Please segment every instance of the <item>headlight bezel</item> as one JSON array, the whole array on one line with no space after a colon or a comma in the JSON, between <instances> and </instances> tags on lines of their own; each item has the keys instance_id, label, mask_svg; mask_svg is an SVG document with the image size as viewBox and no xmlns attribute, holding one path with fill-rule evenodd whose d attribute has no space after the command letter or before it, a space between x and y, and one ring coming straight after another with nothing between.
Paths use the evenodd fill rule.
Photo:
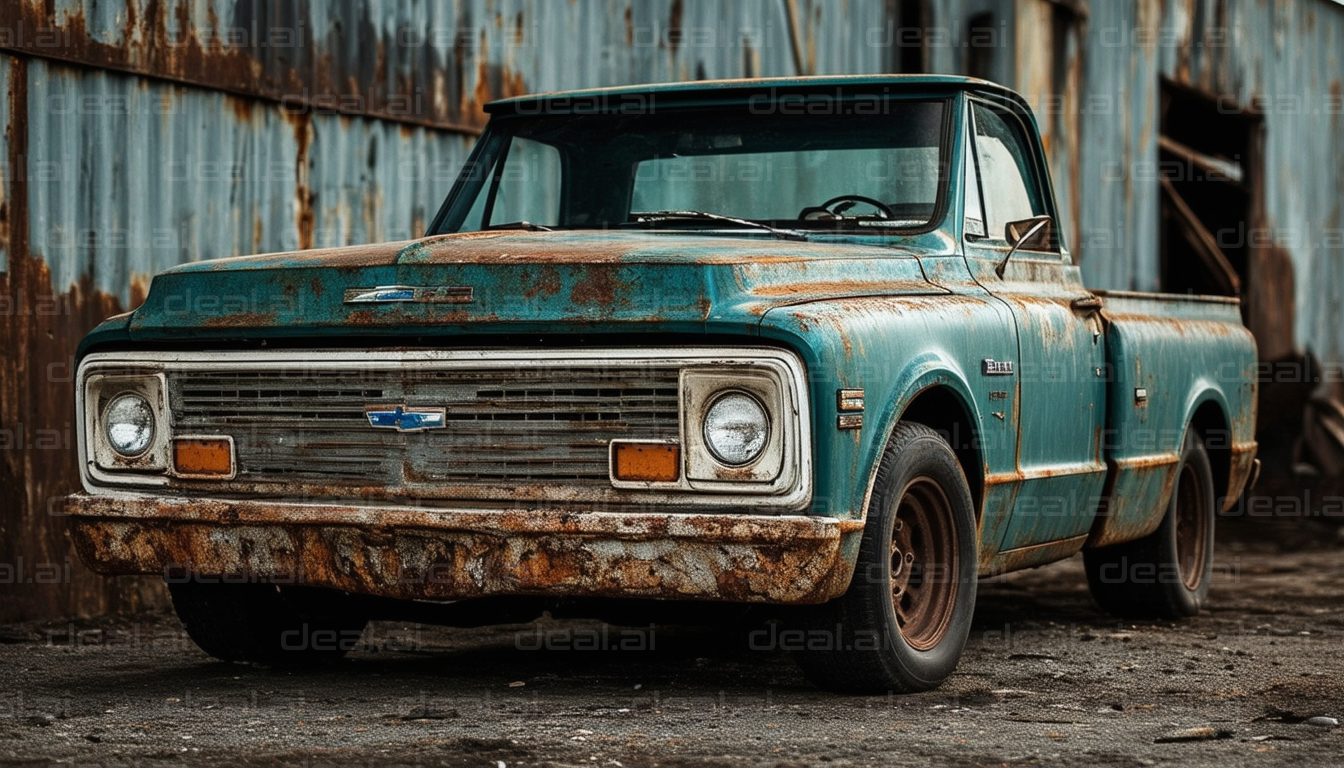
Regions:
<instances>
[{"instance_id":1,"label":"headlight bezel","mask_svg":"<svg viewBox=\"0 0 1344 768\"><path fill-rule=\"evenodd\" d=\"M170 425L167 418L166 397L166 381L162 372L146 370L142 371L108 373L92 372L83 378L77 394L79 413L80 441L89 475L101 483L116 484L140 484L165 482L169 464ZM148 404L154 423L153 433L146 449L133 456L120 453L109 441L106 420L110 406L117 400L128 395L138 396Z\"/></svg>"},{"instance_id":2,"label":"headlight bezel","mask_svg":"<svg viewBox=\"0 0 1344 768\"><path fill-rule=\"evenodd\" d=\"M756 494L775 494L795 486L805 452L801 441L802 402L785 368L772 360L764 359L683 369L681 376L684 461L689 490L719 492L744 492ZM764 409L768 426L766 444L757 457L736 466L721 461L708 446L703 426L710 409L722 396L732 392L742 392L754 398Z\"/></svg>"}]
</instances>

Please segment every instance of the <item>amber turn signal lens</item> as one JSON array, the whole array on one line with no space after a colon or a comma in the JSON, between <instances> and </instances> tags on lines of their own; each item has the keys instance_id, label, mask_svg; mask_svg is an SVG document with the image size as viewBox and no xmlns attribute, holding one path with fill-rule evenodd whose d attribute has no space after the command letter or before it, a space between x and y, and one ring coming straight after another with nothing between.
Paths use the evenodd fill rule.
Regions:
<instances>
[{"instance_id":1,"label":"amber turn signal lens","mask_svg":"<svg viewBox=\"0 0 1344 768\"><path fill-rule=\"evenodd\" d=\"M183 475L207 475L227 476L232 473L232 448L231 441L224 439L215 439L185 438L173 440L174 468L177 473Z\"/></svg>"},{"instance_id":2,"label":"amber turn signal lens","mask_svg":"<svg viewBox=\"0 0 1344 768\"><path fill-rule=\"evenodd\" d=\"M616 480L638 482L676 482L680 473L679 446L674 444L652 443L614 442L612 448L612 475Z\"/></svg>"}]
</instances>

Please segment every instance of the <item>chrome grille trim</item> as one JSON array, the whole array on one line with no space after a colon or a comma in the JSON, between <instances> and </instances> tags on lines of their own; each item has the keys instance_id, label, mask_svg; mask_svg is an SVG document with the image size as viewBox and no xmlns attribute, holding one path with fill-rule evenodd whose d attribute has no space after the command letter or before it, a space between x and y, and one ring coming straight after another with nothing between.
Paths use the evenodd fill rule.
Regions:
<instances>
[{"instance_id":1,"label":"chrome grille trim","mask_svg":"<svg viewBox=\"0 0 1344 768\"><path fill-rule=\"evenodd\" d=\"M101 486L170 486L202 495L302 499L351 499L405 503L489 502L517 505L578 502L629 505L676 503L690 507L725 506L743 502L777 511L801 509L811 498L810 425L803 367L797 356L776 349L660 349L524 350L294 351L187 353L110 353L90 355L80 366L80 400L85 378L92 373L161 371L166 377L172 433L229 434L236 444L238 472L233 481L192 480L150 475L110 477L85 463L85 488L94 493ZM681 439L679 378L683 370L704 365L769 371L788 392L794 483L788 488L730 490L726 488L660 490L613 488L608 473L608 446L612 439ZM444 407L447 427L419 433L369 427L364 406ZM94 415L87 413L79 422L81 452Z\"/></svg>"},{"instance_id":2,"label":"chrome grille trim","mask_svg":"<svg viewBox=\"0 0 1344 768\"><path fill-rule=\"evenodd\" d=\"M233 434L237 447L240 483L272 481L398 485L421 477L426 484L480 485L500 482L608 486L607 445L611 439L636 437L675 438L679 436L678 365L624 367L609 371L594 366L534 365L511 369L368 369L352 371L317 371L298 382L283 382L261 371L176 371L168 374L169 401L175 430ZM447 427L413 434L370 428L364 412L366 403L445 407Z\"/></svg>"}]
</instances>

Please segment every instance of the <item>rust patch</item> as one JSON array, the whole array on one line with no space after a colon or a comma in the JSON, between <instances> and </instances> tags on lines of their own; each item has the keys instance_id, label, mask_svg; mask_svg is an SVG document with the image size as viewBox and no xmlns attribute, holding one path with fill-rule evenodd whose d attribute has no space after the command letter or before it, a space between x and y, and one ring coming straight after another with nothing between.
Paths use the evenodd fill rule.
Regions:
<instances>
[{"instance_id":1,"label":"rust patch","mask_svg":"<svg viewBox=\"0 0 1344 768\"><path fill-rule=\"evenodd\" d=\"M248 574L261 579L285 576L305 584L402 599L454 599L490 595L622 596L772 603L817 603L843 593L850 575L842 544L861 530L861 523L824 518L729 515L623 514L514 510L487 513L407 508L348 507L186 499L117 500L77 494L66 499L66 511L73 515L72 536L79 554L101 572L158 574L176 572Z\"/></svg>"},{"instance_id":2,"label":"rust patch","mask_svg":"<svg viewBox=\"0 0 1344 768\"><path fill-rule=\"evenodd\" d=\"M603 307L609 307L615 303L617 294L620 286L614 275L614 270L600 267L591 267L586 270L585 278L575 283L571 290L570 297L571 302L577 305L586 304L593 304Z\"/></svg>"},{"instance_id":3,"label":"rust patch","mask_svg":"<svg viewBox=\"0 0 1344 768\"><path fill-rule=\"evenodd\" d=\"M524 292L525 298L534 298L540 296L555 296L561 289L561 281L559 273L555 267L548 265L543 265Z\"/></svg>"},{"instance_id":4,"label":"rust patch","mask_svg":"<svg viewBox=\"0 0 1344 768\"><path fill-rule=\"evenodd\" d=\"M152 276L137 273L131 276L129 289L130 297L130 307L136 307L143 303L148 294L150 286L152 280ZM114 310L111 314L118 314L118 311Z\"/></svg>"},{"instance_id":5,"label":"rust patch","mask_svg":"<svg viewBox=\"0 0 1344 768\"><path fill-rule=\"evenodd\" d=\"M797 295L816 295L837 296L863 294L906 293L915 290L944 293L941 289L934 289L926 283L900 283L888 281L875 282L861 281L819 281L804 283L753 286L750 290L753 295L772 297L785 297Z\"/></svg>"},{"instance_id":6,"label":"rust patch","mask_svg":"<svg viewBox=\"0 0 1344 768\"><path fill-rule=\"evenodd\" d=\"M683 17L683 0L673 0L669 12L668 29L666 37L667 44L674 55L679 48L683 37L682 21Z\"/></svg>"},{"instance_id":7,"label":"rust patch","mask_svg":"<svg viewBox=\"0 0 1344 768\"><path fill-rule=\"evenodd\" d=\"M389 76L388 41L366 23L319 40L311 23L275 29L268 21L261 3L240 3L233 18L221 24L213 6L207 6L208 32L193 26L189 5L158 0L128 6L119 30L112 30L110 43L103 29L94 34L82 9L66 14L44 0L15 0L0 5L0 26L10 33L0 50L115 71L139 74L194 86L201 86L243 97L281 103L296 111L373 116L383 120L476 134L485 120L479 106L503 93L476 94L460 106L455 100L424 96L441 91L464 95L462 69L428 56L412 76ZM342 33L370 40L375 52L373 66L364 68L339 51L345 43ZM454 56L465 56L470 46L454 45ZM294 48L312 52L304 58L288 54ZM512 36L522 36L521 13Z\"/></svg>"},{"instance_id":8,"label":"rust patch","mask_svg":"<svg viewBox=\"0 0 1344 768\"><path fill-rule=\"evenodd\" d=\"M293 128L296 145L295 172L296 223L300 249L311 249L314 244L314 232L315 228L314 195L309 184L309 154L313 131L311 115L307 113L291 113L285 112L286 116Z\"/></svg>"},{"instance_id":9,"label":"rust patch","mask_svg":"<svg viewBox=\"0 0 1344 768\"><path fill-rule=\"evenodd\" d=\"M275 325L276 321L275 312L262 314L258 313L235 313L219 315L206 318L202 323L204 327L215 328L249 328L270 327Z\"/></svg>"},{"instance_id":10,"label":"rust patch","mask_svg":"<svg viewBox=\"0 0 1344 768\"><path fill-rule=\"evenodd\" d=\"M488 43L486 34L483 29L479 36L479 46L478 53L479 59L476 76L476 87L472 99L478 107L490 100L490 70L487 57ZM471 108L473 102L464 102L459 108L462 114L466 114Z\"/></svg>"}]
</instances>

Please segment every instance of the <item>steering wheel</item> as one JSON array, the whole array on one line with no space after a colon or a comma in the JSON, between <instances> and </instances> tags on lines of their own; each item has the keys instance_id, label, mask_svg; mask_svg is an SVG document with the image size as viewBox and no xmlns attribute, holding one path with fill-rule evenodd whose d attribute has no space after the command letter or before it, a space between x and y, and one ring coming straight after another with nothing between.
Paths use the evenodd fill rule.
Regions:
<instances>
[{"instance_id":1,"label":"steering wheel","mask_svg":"<svg viewBox=\"0 0 1344 768\"><path fill-rule=\"evenodd\" d=\"M809 206L801 211L798 218L802 220L822 218L821 214L825 214L832 218L843 218L845 213L855 205L860 203L868 205L874 208L881 219L895 219L895 213L890 207L880 201L870 197L854 194L847 194L835 197L818 206Z\"/></svg>"}]
</instances>

